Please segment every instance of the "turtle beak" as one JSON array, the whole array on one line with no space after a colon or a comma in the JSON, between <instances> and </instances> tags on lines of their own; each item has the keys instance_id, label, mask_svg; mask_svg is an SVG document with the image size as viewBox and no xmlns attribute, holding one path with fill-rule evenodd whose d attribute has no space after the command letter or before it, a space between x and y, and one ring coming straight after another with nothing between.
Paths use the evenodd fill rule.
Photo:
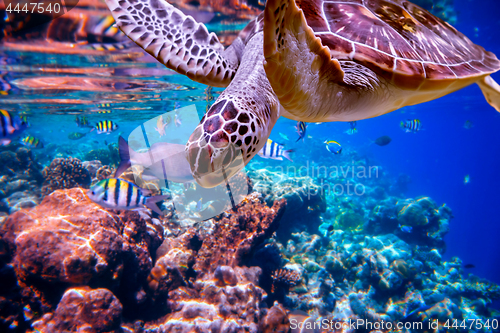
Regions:
<instances>
[{"instance_id":1,"label":"turtle beak","mask_svg":"<svg viewBox=\"0 0 500 333\"><path fill-rule=\"evenodd\" d=\"M243 158L242 150L234 144L225 139L221 136L214 135L210 137L208 143L204 136L199 135L199 131L195 130L191 136L186 147L187 156L193 176L198 184L206 188L211 188L221 184L226 183L228 179L244 168L245 164Z\"/></svg>"}]
</instances>

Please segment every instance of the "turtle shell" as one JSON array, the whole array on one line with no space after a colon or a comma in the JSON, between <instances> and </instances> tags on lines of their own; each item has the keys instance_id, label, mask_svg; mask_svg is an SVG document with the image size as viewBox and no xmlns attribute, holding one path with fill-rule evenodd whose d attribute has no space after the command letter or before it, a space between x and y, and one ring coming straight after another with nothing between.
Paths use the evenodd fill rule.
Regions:
<instances>
[{"instance_id":1,"label":"turtle shell","mask_svg":"<svg viewBox=\"0 0 500 333\"><path fill-rule=\"evenodd\" d=\"M401 88L426 90L443 89L457 81L476 81L478 77L497 71L500 67L500 63L494 54L475 44L449 24L409 1L397 0L295 0L298 7L303 11L307 23L324 46L329 47L331 56L339 60L350 60L360 63L393 82Z\"/></svg>"}]
</instances>

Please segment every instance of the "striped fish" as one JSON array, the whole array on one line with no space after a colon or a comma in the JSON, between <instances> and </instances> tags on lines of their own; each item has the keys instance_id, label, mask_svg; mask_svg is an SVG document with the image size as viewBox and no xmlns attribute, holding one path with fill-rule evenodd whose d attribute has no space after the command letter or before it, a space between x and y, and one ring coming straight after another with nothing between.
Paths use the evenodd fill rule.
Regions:
<instances>
[{"instance_id":1,"label":"striped fish","mask_svg":"<svg viewBox=\"0 0 500 333\"><path fill-rule=\"evenodd\" d=\"M28 135L22 139L20 143L25 146L31 148L43 148L44 146L43 142L42 142L38 139L32 136Z\"/></svg>"},{"instance_id":2,"label":"striped fish","mask_svg":"<svg viewBox=\"0 0 500 333\"><path fill-rule=\"evenodd\" d=\"M297 142L302 139L304 142L304 139L306 135L306 129L307 127L305 123L303 122L298 122L296 128L299 135L299 138L295 141Z\"/></svg>"},{"instance_id":3,"label":"striped fish","mask_svg":"<svg viewBox=\"0 0 500 333\"><path fill-rule=\"evenodd\" d=\"M404 129L406 133L410 132L414 132L415 133L421 129L421 123L419 119L415 119L411 120L409 119L405 121L400 123L400 127Z\"/></svg>"},{"instance_id":4,"label":"striped fish","mask_svg":"<svg viewBox=\"0 0 500 333\"><path fill-rule=\"evenodd\" d=\"M118 125L112 121L110 120L106 120L102 121L99 121L94 127L91 131L95 130L93 129L97 130L97 134L101 134L104 133L109 134L114 131L118 129Z\"/></svg>"},{"instance_id":5,"label":"striped fish","mask_svg":"<svg viewBox=\"0 0 500 333\"><path fill-rule=\"evenodd\" d=\"M116 178L112 178L108 179L102 180L96 184L87 192L87 196L94 202L105 208L121 210L127 210L136 209L145 206L162 215L161 211L156 204L158 202L172 197L170 195L150 196L151 191L141 188L125 180Z\"/></svg>"},{"instance_id":6,"label":"striped fish","mask_svg":"<svg viewBox=\"0 0 500 333\"><path fill-rule=\"evenodd\" d=\"M78 127L91 127L93 126L89 125L88 118L85 116L81 116L83 117L76 116L76 117L75 121Z\"/></svg>"},{"instance_id":7,"label":"striped fish","mask_svg":"<svg viewBox=\"0 0 500 333\"><path fill-rule=\"evenodd\" d=\"M29 126L17 116L13 116L10 112L0 109L0 145L7 145L11 142L12 138L16 137Z\"/></svg>"},{"instance_id":8,"label":"striped fish","mask_svg":"<svg viewBox=\"0 0 500 333\"><path fill-rule=\"evenodd\" d=\"M106 44L90 44L89 47L94 50L99 51L113 51L122 50L128 47L128 43L116 43L112 44L108 43Z\"/></svg>"},{"instance_id":9,"label":"striped fish","mask_svg":"<svg viewBox=\"0 0 500 333\"><path fill-rule=\"evenodd\" d=\"M258 155L263 158L275 159L276 160L282 160L282 157L284 157L290 161L293 162L290 157L289 153L293 152L293 149L289 150L284 150L284 145L276 142L270 139L268 139L264 147L259 151Z\"/></svg>"}]
</instances>

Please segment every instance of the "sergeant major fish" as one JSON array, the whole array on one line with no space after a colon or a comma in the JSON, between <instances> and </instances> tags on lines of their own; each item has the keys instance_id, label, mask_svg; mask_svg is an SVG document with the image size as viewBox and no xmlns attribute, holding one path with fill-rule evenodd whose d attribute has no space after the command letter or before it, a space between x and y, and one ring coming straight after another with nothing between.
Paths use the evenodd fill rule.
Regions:
<instances>
[{"instance_id":1,"label":"sergeant major fish","mask_svg":"<svg viewBox=\"0 0 500 333\"><path fill-rule=\"evenodd\" d=\"M159 134L160 136L161 137L165 135L165 130L168 125L168 121L164 123L163 121L163 117L164 116L160 115L157 120L157 125L155 129Z\"/></svg>"},{"instance_id":2,"label":"sergeant major fish","mask_svg":"<svg viewBox=\"0 0 500 333\"><path fill-rule=\"evenodd\" d=\"M290 157L289 154L294 151L292 150L284 150L284 145L276 142L270 139L268 139L266 143L262 149L258 152L258 155L263 158L275 159L276 160L282 160L282 157L284 157L290 161L293 162Z\"/></svg>"},{"instance_id":3,"label":"sergeant major fish","mask_svg":"<svg viewBox=\"0 0 500 333\"><path fill-rule=\"evenodd\" d=\"M358 131L356 126L357 124L357 122L355 121L351 121L350 123L349 121L350 128L346 131L345 132L346 134L351 135L355 134Z\"/></svg>"},{"instance_id":4,"label":"sergeant major fish","mask_svg":"<svg viewBox=\"0 0 500 333\"><path fill-rule=\"evenodd\" d=\"M114 209L118 210L123 209L128 210L140 208L142 206L146 206L162 216L162 213L156 204L157 202L171 198L171 195L151 196L150 197L151 191L141 188L129 182L122 179L111 178L109 179L102 180L95 185L85 194L94 202L105 208Z\"/></svg>"},{"instance_id":5,"label":"sergeant major fish","mask_svg":"<svg viewBox=\"0 0 500 333\"><path fill-rule=\"evenodd\" d=\"M22 139L20 143L25 146L29 148L43 148L44 146L43 142L42 142L38 139L32 136L28 135Z\"/></svg>"},{"instance_id":6,"label":"sergeant major fish","mask_svg":"<svg viewBox=\"0 0 500 333\"><path fill-rule=\"evenodd\" d=\"M89 125L88 118L85 116L80 116L82 117L77 116L76 117L75 121L78 127L84 127L82 128L91 127L93 126Z\"/></svg>"},{"instance_id":7,"label":"sergeant major fish","mask_svg":"<svg viewBox=\"0 0 500 333\"><path fill-rule=\"evenodd\" d=\"M14 138L24 131L28 126L28 125L17 116L13 116L10 112L0 109L0 145L8 145L11 141Z\"/></svg>"},{"instance_id":8,"label":"sergeant major fish","mask_svg":"<svg viewBox=\"0 0 500 333\"><path fill-rule=\"evenodd\" d=\"M415 119L411 120L409 119L405 121L401 121L400 126L402 128L408 133L411 132L415 133L419 131L421 128L421 123L419 119Z\"/></svg>"},{"instance_id":9,"label":"sergeant major fish","mask_svg":"<svg viewBox=\"0 0 500 333\"><path fill-rule=\"evenodd\" d=\"M109 134L118 129L119 126L117 124L110 120L106 120L104 121L99 121L94 127L91 131L92 131L95 129L97 132L97 134L102 134L104 133Z\"/></svg>"}]
</instances>

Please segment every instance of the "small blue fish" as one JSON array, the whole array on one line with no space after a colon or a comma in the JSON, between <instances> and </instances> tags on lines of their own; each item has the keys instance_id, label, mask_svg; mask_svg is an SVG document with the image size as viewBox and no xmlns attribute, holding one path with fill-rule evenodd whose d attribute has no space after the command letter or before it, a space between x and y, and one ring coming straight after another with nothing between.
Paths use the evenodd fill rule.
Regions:
<instances>
[{"instance_id":1,"label":"small blue fish","mask_svg":"<svg viewBox=\"0 0 500 333\"><path fill-rule=\"evenodd\" d=\"M295 141L297 142L302 139L304 142L305 135L306 137L306 133L307 125L303 122L298 122L296 127L299 138Z\"/></svg>"},{"instance_id":2,"label":"small blue fish","mask_svg":"<svg viewBox=\"0 0 500 333\"><path fill-rule=\"evenodd\" d=\"M349 121L350 128L344 132L347 133L345 134L352 135L358 132L357 127L356 128L357 122L355 121L351 121L350 123Z\"/></svg>"},{"instance_id":3,"label":"small blue fish","mask_svg":"<svg viewBox=\"0 0 500 333\"><path fill-rule=\"evenodd\" d=\"M0 145L8 145L14 137L16 137L25 130L28 126L20 117L16 116L12 116L10 112L0 109Z\"/></svg>"},{"instance_id":4,"label":"small blue fish","mask_svg":"<svg viewBox=\"0 0 500 333\"><path fill-rule=\"evenodd\" d=\"M342 152L342 148L341 144L333 140L323 142L326 144L326 149L331 153L335 154L339 154Z\"/></svg>"},{"instance_id":5,"label":"small blue fish","mask_svg":"<svg viewBox=\"0 0 500 333\"><path fill-rule=\"evenodd\" d=\"M349 129L345 131L346 134L351 135L352 135L358 132L359 131L355 128L353 129Z\"/></svg>"},{"instance_id":6,"label":"small blue fish","mask_svg":"<svg viewBox=\"0 0 500 333\"><path fill-rule=\"evenodd\" d=\"M411 233L413 228L411 226L405 225L399 225L400 230L403 232L407 233Z\"/></svg>"},{"instance_id":7,"label":"small blue fish","mask_svg":"<svg viewBox=\"0 0 500 333\"><path fill-rule=\"evenodd\" d=\"M402 128L408 133L411 132L415 133L419 131L421 128L421 123L419 119L415 119L411 120L409 119L405 121L401 121L400 126Z\"/></svg>"},{"instance_id":8,"label":"small blue fish","mask_svg":"<svg viewBox=\"0 0 500 333\"><path fill-rule=\"evenodd\" d=\"M196 209L198 212L202 210L202 198L200 198L197 203L196 205Z\"/></svg>"},{"instance_id":9,"label":"small blue fish","mask_svg":"<svg viewBox=\"0 0 500 333\"><path fill-rule=\"evenodd\" d=\"M286 135L280 132L277 134L281 135L279 136L283 138L283 139L288 141L289 139Z\"/></svg>"},{"instance_id":10,"label":"small blue fish","mask_svg":"<svg viewBox=\"0 0 500 333\"><path fill-rule=\"evenodd\" d=\"M468 175L467 174L464 178L464 184L468 184L470 181L470 176Z\"/></svg>"}]
</instances>

